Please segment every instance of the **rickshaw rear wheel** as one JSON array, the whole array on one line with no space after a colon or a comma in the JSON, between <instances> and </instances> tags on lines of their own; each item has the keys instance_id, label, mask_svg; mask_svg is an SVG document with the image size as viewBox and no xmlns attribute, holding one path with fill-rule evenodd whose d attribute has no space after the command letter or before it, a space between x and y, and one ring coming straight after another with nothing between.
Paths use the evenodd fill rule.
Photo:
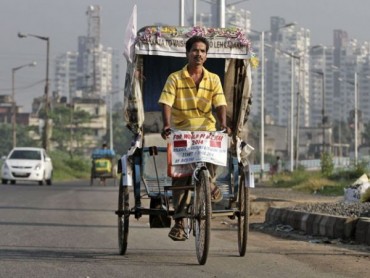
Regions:
<instances>
[{"instance_id":1,"label":"rickshaw rear wheel","mask_svg":"<svg viewBox=\"0 0 370 278\"><path fill-rule=\"evenodd\" d=\"M243 170L240 176L240 180L238 194L238 211L239 209L238 218L238 248L240 256L245 256L247 244L248 235L249 231L249 217L250 211L249 200L249 196L250 192L249 187L245 187L245 174Z\"/></svg>"},{"instance_id":2,"label":"rickshaw rear wheel","mask_svg":"<svg viewBox=\"0 0 370 278\"><path fill-rule=\"evenodd\" d=\"M119 188L118 209L119 212L118 217L118 233L119 249L119 253L120 255L124 255L126 253L127 247L129 228L129 218L130 214L129 207L129 193L128 186L122 186L120 182Z\"/></svg>"},{"instance_id":3,"label":"rickshaw rear wheel","mask_svg":"<svg viewBox=\"0 0 370 278\"><path fill-rule=\"evenodd\" d=\"M210 241L211 209L211 202L210 185L209 174L207 170L200 170L195 190L194 203L194 225L195 241L197 258L200 265L204 265L206 263L208 255Z\"/></svg>"}]
</instances>

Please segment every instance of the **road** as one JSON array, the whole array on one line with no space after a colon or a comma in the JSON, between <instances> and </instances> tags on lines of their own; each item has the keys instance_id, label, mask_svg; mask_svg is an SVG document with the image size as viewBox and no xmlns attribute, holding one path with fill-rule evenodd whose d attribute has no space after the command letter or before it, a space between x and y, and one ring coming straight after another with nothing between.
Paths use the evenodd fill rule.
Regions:
<instances>
[{"instance_id":1,"label":"road","mask_svg":"<svg viewBox=\"0 0 370 278\"><path fill-rule=\"evenodd\" d=\"M116 206L118 187L110 183L105 187L98 185L90 187L88 181L58 183L51 186L40 186L33 184L0 185L0 277L91 277L268 277L364 277L368 275L369 248L354 248L350 246L313 244L306 240L287 239L252 230L249 238L247 255L243 258L238 256L235 225L229 219L214 219L212 233L210 254L206 265L200 267L197 263L193 237L185 242L173 242L167 236L169 229L149 229L147 222L147 218L143 217L138 221L130 217L130 230L127 254L123 256L118 255ZM251 221L261 221L257 217Z\"/></svg>"}]
</instances>

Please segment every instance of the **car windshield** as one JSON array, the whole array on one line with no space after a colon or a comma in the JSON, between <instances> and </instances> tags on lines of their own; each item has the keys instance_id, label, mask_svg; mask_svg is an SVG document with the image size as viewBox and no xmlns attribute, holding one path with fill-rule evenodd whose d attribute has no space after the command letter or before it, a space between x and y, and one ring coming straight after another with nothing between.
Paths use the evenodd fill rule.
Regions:
<instances>
[{"instance_id":1,"label":"car windshield","mask_svg":"<svg viewBox=\"0 0 370 278\"><path fill-rule=\"evenodd\" d=\"M14 150L9 158L10 159L20 159L37 160L41 160L41 152L36 150Z\"/></svg>"}]
</instances>

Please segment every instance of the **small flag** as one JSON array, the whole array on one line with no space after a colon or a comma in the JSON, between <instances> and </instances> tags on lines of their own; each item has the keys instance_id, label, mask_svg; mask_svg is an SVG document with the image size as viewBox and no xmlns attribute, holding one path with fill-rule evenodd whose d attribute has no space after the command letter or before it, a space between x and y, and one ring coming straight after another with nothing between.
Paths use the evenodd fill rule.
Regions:
<instances>
[{"instance_id":1,"label":"small flag","mask_svg":"<svg viewBox=\"0 0 370 278\"><path fill-rule=\"evenodd\" d=\"M186 149L187 145L187 140L178 140L173 142L174 147L185 147Z\"/></svg>"},{"instance_id":2,"label":"small flag","mask_svg":"<svg viewBox=\"0 0 370 278\"><path fill-rule=\"evenodd\" d=\"M211 140L210 141L210 147L221 148L221 141Z\"/></svg>"},{"instance_id":3,"label":"small flag","mask_svg":"<svg viewBox=\"0 0 370 278\"><path fill-rule=\"evenodd\" d=\"M128 62L132 63L133 62L134 50L134 46L136 37L137 29L137 8L135 4L127 26L126 29L125 37L124 42L124 47L123 54Z\"/></svg>"}]
</instances>

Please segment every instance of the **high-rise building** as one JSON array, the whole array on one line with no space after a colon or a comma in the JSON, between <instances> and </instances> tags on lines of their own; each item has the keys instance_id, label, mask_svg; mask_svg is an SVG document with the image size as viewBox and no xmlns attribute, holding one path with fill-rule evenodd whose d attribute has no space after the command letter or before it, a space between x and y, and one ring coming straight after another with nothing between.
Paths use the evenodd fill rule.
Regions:
<instances>
[{"instance_id":1,"label":"high-rise building","mask_svg":"<svg viewBox=\"0 0 370 278\"><path fill-rule=\"evenodd\" d=\"M291 120L290 112L291 110L292 96L294 101L295 117L294 121L299 120L301 126L309 126L309 73L308 52L310 45L310 31L295 25L288 26L283 18L277 17L271 17L270 32L265 32L265 43L264 50L265 54L264 91L264 105L266 120L270 123L287 126ZM252 115L258 117L260 113L261 93L261 66L259 69L253 73L253 98ZM253 43L253 50L259 58L261 55L261 47L260 36L251 36ZM297 115L297 106L299 108ZM293 64L293 73L292 70L292 62Z\"/></svg>"},{"instance_id":2,"label":"high-rise building","mask_svg":"<svg viewBox=\"0 0 370 278\"><path fill-rule=\"evenodd\" d=\"M94 5L88 7L86 12L87 20L87 35L78 37L78 45L77 52L68 52L58 57L55 67L55 91L61 96L69 97L80 96L87 96L92 95L107 98L111 93L119 90L119 59L117 53L110 47L106 48L101 44L100 37L100 23L101 25L100 15L101 7Z\"/></svg>"},{"instance_id":3,"label":"high-rise building","mask_svg":"<svg viewBox=\"0 0 370 278\"><path fill-rule=\"evenodd\" d=\"M75 93L77 89L76 76L77 78L77 60L78 52L67 52L64 54L60 55L56 58L55 65L55 82L54 80L55 87L55 91L61 96L65 96L69 100Z\"/></svg>"}]
</instances>

